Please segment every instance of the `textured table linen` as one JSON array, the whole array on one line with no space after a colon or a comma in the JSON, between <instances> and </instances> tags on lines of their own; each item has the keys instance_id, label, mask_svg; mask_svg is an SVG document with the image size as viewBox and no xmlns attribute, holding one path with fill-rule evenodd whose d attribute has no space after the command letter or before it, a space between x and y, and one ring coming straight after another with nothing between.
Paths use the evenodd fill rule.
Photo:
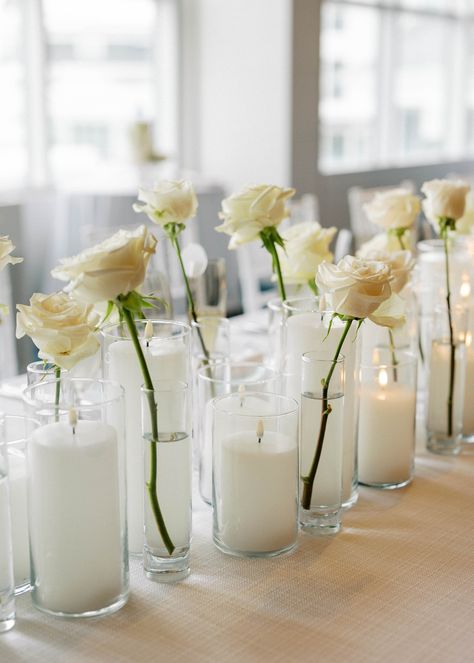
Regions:
<instances>
[{"instance_id":1,"label":"textured table linen","mask_svg":"<svg viewBox=\"0 0 474 663\"><path fill-rule=\"evenodd\" d=\"M182 583L166 586L145 580L139 562L131 560L131 592L128 604L115 615L100 619L71 621L51 618L33 609L29 594L17 599L17 627L0 637L0 661L68 662L183 661L306 661L456 662L474 660L474 455L453 459L430 455L420 449L417 458L415 482L405 489L390 491L362 488L358 504L345 515L341 534L331 538L314 538L300 533L297 551L284 557L266 560L236 559L220 553L211 543L212 511L195 498L191 576Z\"/></svg>"}]
</instances>

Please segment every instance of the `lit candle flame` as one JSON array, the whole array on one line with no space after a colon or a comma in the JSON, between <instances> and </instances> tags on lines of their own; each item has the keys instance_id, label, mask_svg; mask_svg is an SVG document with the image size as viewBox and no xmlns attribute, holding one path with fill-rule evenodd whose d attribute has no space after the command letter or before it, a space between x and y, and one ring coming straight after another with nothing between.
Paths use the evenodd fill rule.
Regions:
<instances>
[{"instance_id":1,"label":"lit candle flame","mask_svg":"<svg viewBox=\"0 0 474 663\"><path fill-rule=\"evenodd\" d=\"M261 441L264 435L264 424L262 419L259 419L257 423L256 431L256 435L258 439L258 442L261 443Z\"/></svg>"},{"instance_id":2,"label":"lit candle flame","mask_svg":"<svg viewBox=\"0 0 474 663\"><path fill-rule=\"evenodd\" d=\"M71 425L73 434L75 434L75 429L78 421L77 410L74 408L70 408L68 413L69 423Z\"/></svg>"},{"instance_id":3,"label":"lit candle flame","mask_svg":"<svg viewBox=\"0 0 474 663\"><path fill-rule=\"evenodd\" d=\"M469 298L469 297L471 293L471 287L470 282L465 280L461 285L460 290L460 294L461 298L465 299Z\"/></svg>"},{"instance_id":4,"label":"lit candle flame","mask_svg":"<svg viewBox=\"0 0 474 663\"><path fill-rule=\"evenodd\" d=\"M150 340L152 339L153 335L153 325L152 323L149 319L146 323L144 331L144 337L146 344L147 349L149 346Z\"/></svg>"},{"instance_id":5,"label":"lit candle flame","mask_svg":"<svg viewBox=\"0 0 474 663\"><path fill-rule=\"evenodd\" d=\"M388 382L388 375L386 370L382 368L379 372L378 381L379 381L379 385L383 388L387 386Z\"/></svg>"},{"instance_id":6,"label":"lit candle flame","mask_svg":"<svg viewBox=\"0 0 474 663\"><path fill-rule=\"evenodd\" d=\"M242 407L244 402L245 395L246 389L245 391L245 387L242 383L240 386L239 384L238 392L240 396L240 407Z\"/></svg>"},{"instance_id":7,"label":"lit candle flame","mask_svg":"<svg viewBox=\"0 0 474 663\"><path fill-rule=\"evenodd\" d=\"M469 330L466 335L465 343L467 347L470 347L472 343L472 334Z\"/></svg>"}]
</instances>

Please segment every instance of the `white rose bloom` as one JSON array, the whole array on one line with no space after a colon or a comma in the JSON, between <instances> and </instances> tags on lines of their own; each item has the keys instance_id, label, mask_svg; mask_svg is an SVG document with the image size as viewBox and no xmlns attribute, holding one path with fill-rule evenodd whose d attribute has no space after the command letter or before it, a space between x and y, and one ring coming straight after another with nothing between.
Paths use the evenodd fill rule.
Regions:
<instances>
[{"instance_id":1,"label":"white rose bloom","mask_svg":"<svg viewBox=\"0 0 474 663\"><path fill-rule=\"evenodd\" d=\"M421 190L427 198L423 201L423 210L428 220L433 223L442 218L454 219L455 221L463 216L466 203L466 196L470 188L466 182L459 180L456 181L435 179L424 183Z\"/></svg>"},{"instance_id":2,"label":"white rose bloom","mask_svg":"<svg viewBox=\"0 0 474 663\"><path fill-rule=\"evenodd\" d=\"M279 255L281 268L285 282L296 284L305 284L313 278L319 264L324 261L332 262L334 256L329 250L329 246L338 230L334 227L326 229L321 227L319 223L309 221L293 225L281 234L285 243L285 251L278 246L277 250Z\"/></svg>"},{"instance_id":3,"label":"white rose bloom","mask_svg":"<svg viewBox=\"0 0 474 663\"><path fill-rule=\"evenodd\" d=\"M17 339L29 335L39 350L39 357L60 367L68 370L74 367L80 360L92 355L98 350L99 343L94 333L100 317L93 311L92 306L81 303L73 299L63 292L48 295L36 293L30 298L30 305L17 305Z\"/></svg>"},{"instance_id":4,"label":"white rose bloom","mask_svg":"<svg viewBox=\"0 0 474 663\"><path fill-rule=\"evenodd\" d=\"M290 188L286 189L270 185L258 185L247 187L222 201L222 211L218 215L224 222L216 230L230 235L229 249L233 249L240 245L257 239L261 231L268 227L277 227L283 220L289 216L289 210L286 206L286 202L296 191Z\"/></svg>"},{"instance_id":5,"label":"white rose bloom","mask_svg":"<svg viewBox=\"0 0 474 663\"><path fill-rule=\"evenodd\" d=\"M103 242L82 252L74 257L62 259L59 266L52 270L53 277L66 281L70 281L66 289L77 300L92 304L103 301L113 300L120 294L125 295L139 287L145 279L146 270L151 256L155 251L156 239L143 225L134 231L121 230Z\"/></svg>"},{"instance_id":6,"label":"white rose bloom","mask_svg":"<svg viewBox=\"0 0 474 663\"><path fill-rule=\"evenodd\" d=\"M390 266L382 262L361 260L352 256L346 256L336 265L323 262L318 268L316 281L320 291L326 295L326 301L329 301L334 312L340 315L358 319L364 319L372 316L382 303L389 299L392 293L390 282L391 278ZM384 319L394 321L390 317L390 311L384 311Z\"/></svg>"},{"instance_id":7,"label":"white rose bloom","mask_svg":"<svg viewBox=\"0 0 474 663\"><path fill-rule=\"evenodd\" d=\"M410 251L402 250L390 253L378 250L367 251L363 256L365 260L381 262L387 264L390 268L392 278L390 282L391 288L393 293L400 293L408 281L412 270L415 264L415 261Z\"/></svg>"},{"instance_id":8,"label":"white rose bloom","mask_svg":"<svg viewBox=\"0 0 474 663\"><path fill-rule=\"evenodd\" d=\"M197 198L192 183L184 181L164 181L157 184L150 190L139 188L138 199L143 204L137 203L133 204L133 209L137 212L142 212L148 215L151 220L159 225L164 226L169 223L178 223L183 224L188 220L195 216L198 206Z\"/></svg>"},{"instance_id":9,"label":"white rose bloom","mask_svg":"<svg viewBox=\"0 0 474 663\"><path fill-rule=\"evenodd\" d=\"M400 243L397 237L394 234L380 233L361 245L357 252L357 257L365 259L372 253L375 251L381 251L387 253L391 253L400 251ZM407 246L411 246L411 235L410 231L406 231L404 238L404 242Z\"/></svg>"},{"instance_id":10,"label":"white rose bloom","mask_svg":"<svg viewBox=\"0 0 474 663\"><path fill-rule=\"evenodd\" d=\"M15 248L12 242L8 236L0 236L0 270L2 270L6 265L11 264L16 264L22 262L24 258L14 257L10 255Z\"/></svg>"},{"instance_id":11,"label":"white rose bloom","mask_svg":"<svg viewBox=\"0 0 474 663\"><path fill-rule=\"evenodd\" d=\"M421 209L420 201L418 197L412 194L406 189L400 188L376 193L371 201L363 206L369 221L387 230L400 229L407 229L412 227Z\"/></svg>"},{"instance_id":12,"label":"white rose bloom","mask_svg":"<svg viewBox=\"0 0 474 663\"><path fill-rule=\"evenodd\" d=\"M474 191L470 191L466 197L465 210L463 216L457 221L456 225L456 229L459 234L464 235L474 235Z\"/></svg>"}]
</instances>

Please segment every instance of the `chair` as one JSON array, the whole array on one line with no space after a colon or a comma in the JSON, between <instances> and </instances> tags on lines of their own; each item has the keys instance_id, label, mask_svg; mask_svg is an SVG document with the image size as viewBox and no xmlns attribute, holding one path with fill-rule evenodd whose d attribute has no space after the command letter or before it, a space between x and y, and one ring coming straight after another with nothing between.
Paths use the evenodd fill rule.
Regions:
<instances>
[{"instance_id":1,"label":"chair","mask_svg":"<svg viewBox=\"0 0 474 663\"><path fill-rule=\"evenodd\" d=\"M348 190L348 199L350 215L351 228L354 238L355 250L359 249L361 245L377 234L381 232L380 228L369 221L363 207L367 203L373 198L376 193L388 191L397 188L403 188L414 194L416 188L414 182L410 180L404 180L397 186L376 187L372 188L352 187Z\"/></svg>"}]
</instances>

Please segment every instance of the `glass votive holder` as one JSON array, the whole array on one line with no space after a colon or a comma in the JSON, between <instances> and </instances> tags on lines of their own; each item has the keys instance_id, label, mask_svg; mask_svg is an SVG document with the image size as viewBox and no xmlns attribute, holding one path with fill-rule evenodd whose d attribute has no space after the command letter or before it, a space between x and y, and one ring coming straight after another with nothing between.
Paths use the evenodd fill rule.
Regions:
<instances>
[{"instance_id":1,"label":"glass votive holder","mask_svg":"<svg viewBox=\"0 0 474 663\"><path fill-rule=\"evenodd\" d=\"M465 306L451 306L451 316L448 315L447 306L443 305L435 308L428 359L429 373L426 413L427 449L432 452L443 455L456 455L461 451L462 440L465 376L465 349L467 326L467 310Z\"/></svg>"},{"instance_id":2,"label":"glass votive holder","mask_svg":"<svg viewBox=\"0 0 474 663\"><path fill-rule=\"evenodd\" d=\"M192 458L190 403L190 391L186 383L171 380L155 382L153 391L142 387L142 420L144 447L144 475L145 535L143 562L145 574L149 579L160 582L176 582L186 577L190 573L189 558L191 531Z\"/></svg>"},{"instance_id":3,"label":"glass votive holder","mask_svg":"<svg viewBox=\"0 0 474 663\"><path fill-rule=\"evenodd\" d=\"M67 369L60 369L55 364L41 360L38 360L27 365L26 371L27 377L27 384L28 386L51 379L55 379L59 377L65 377L68 373Z\"/></svg>"},{"instance_id":4,"label":"glass votive holder","mask_svg":"<svg viewBox=\"0 0 474 663\"><path fill-rule=\"evenodd\" d=\"M411 482L414 471L416 408L417 356L411 352L396 350L394 355L390 348L374 348L371 362L361 364L359 427L358 444L358 466L359 482L365 485L381 488L400 488Z\"/></svg>"},{"instance_id":5,"label":"glass votive holder","mask_svg":"<svg viewBox=\"0 0 474 663\"><path fill-rule=\"evenodd\" d=\"M39 383L27 388L24 393L26 405L38 423L29 436L27 448L28 472L28 499L32 598L34 606L49 614L64 617L90 617L110 614L123 606L128 598L128 561L126 515L123 388L115 382L78 378L66 378ZM60 382L59 401L57 397L57 382Z\"/></svg>"},{"instance_id":6,"label":"glass votive holder","mask_svg":"<svg viewBox=\"0 0 474 663\"><path fill-rule=\"evenodd\" d=\"M302 365L300 427L300 494L299 521L303 530L313 534L330 534L340 531L342 506L344 445L343 427L344 423L344 358L341 354L336 361L326 352L315 351L302 354Z\"/></svg>"},{"instance_id":7,"label":"glass votive holder","mask_svg":"<svg viewBox=\"0 0 474 663\"><path fill-rule=\"evenodd\" d=\"M38 423L33 419L28 417L13 415L4 415L4 438L7 445L9 468L10 500L15 589L15 595L19 595L30 589L30 564L29 541L27 495L27 462L26 457L27 439Z\"/></svg>"},{"instance_id":8,"label":"glass votive holder","mask_svg":"<svg viewBox=\"0 0 474 663\"><path fill-rule=\"evenodd\" d=\"M136 351L124 323L107 325L101 332L103 378L118 381L124 387L126 417L125 427L127 490L127 514L129 554L140 557L144 551L143 454L141 403L141 387L143 383L143 376ZM154 383L161 380L176 380L189 383L191 376L191 328L186 323L166 320L136 320L135 323L150 374ZM152 325L152 336L145 340L145 329L148 322Z\"/></svg>"},{"instance_id":9,"label":"glass votive holder","mask_svg":"<svg viewBox=\"0 0 474 663\"><path fill-rule=\"evenodd\" d=\"M463 445L462 450L463 453L474 453L474 411L471 400L466 396L474 393L474 304L470 303L468 310L468 329L465 342L465 394L463 411L462 438Z\"/></svg>"},{"instance_id":10,"label":"glass votive holder","mask_svg":"<svg viewBox=\"0 0 474 663\"><path fill-rule=\"evenodd\" d=\"M10 507L9 470L7 447L4 434L5 426L4 417L0 413L0 633L8 631L15 625L15 600L14 596L15 588L14 579Z\"/></svg>"},{"instance_id":11,"label":"glass votive holder","mask_svg":"<svg viewBox=\"0 0 474 663\"><path fill-rule=\"evenodd\" d=\"M298 406L294 400L280 395L257 392L248 392L245 397L253 402L252 409L247 413L245 402L241 408L241 394L235 393L217 398L212 401L214 412L213 445L213 502L214 506L213 533L214 544L224 553L245 557L265 557L278 555L289 551L295 546L297 537L298 459Z\"/></svg>"},{"instance_id":12,"label":"glass votive holder","mask_svg":"<svg viewBox=\"0 0 474 663\"><path fill-rule=\"evenodd\" d=\"M261 403L259 399L253 403L251 398L246 395L246 391L265 392L277 392L278 374L272 369L261 364L253 362L211 362L206 366L202 366L198 371L198 382L197 405L199 415L196 419L200 453L199 460L199 486L202 499L210 505L212 501L212 442L213 416L214 410L211 402L213 398L236 392L240 393L242 397L241 401L235 404L240 409L245 403L246 411L250 411L253 405L259 408Z\"/></svg>"}]
</instances>

